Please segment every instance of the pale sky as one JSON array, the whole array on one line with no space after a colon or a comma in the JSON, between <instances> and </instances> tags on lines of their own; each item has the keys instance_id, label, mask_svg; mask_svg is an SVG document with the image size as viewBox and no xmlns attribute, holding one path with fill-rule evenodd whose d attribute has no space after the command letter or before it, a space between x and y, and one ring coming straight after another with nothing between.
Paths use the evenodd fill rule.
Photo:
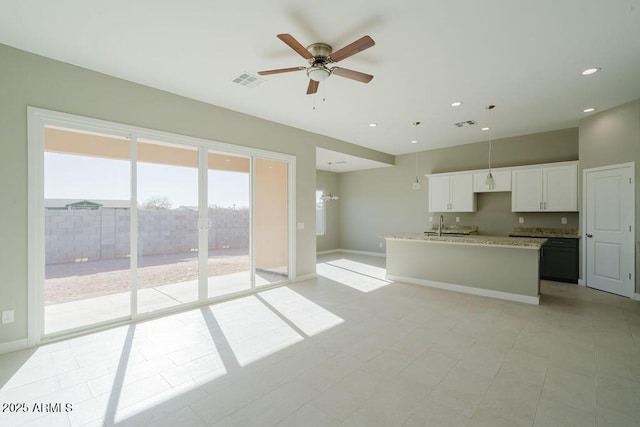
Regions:
<instances>
[{"instance_id":1,"label":"pale sky","mask_svg":"<svg viewBox=\"0 0 640 427\"><path fill-rule=\"evenodd\" d=\"M84 199L103 199L128 200L130 193L130 165L129 161L52 153L45 153L45 198ZM192 168L143 163L138 163L138 202L142 203L154 196L166 196L174 208L181 206L198 206L197 190L198 182L197 170ZM209 170L209 205L216 204L223 207L229 207L235 204L238 208L249 206L249 175L244 173Z\"/></svg>"}]
</instances>

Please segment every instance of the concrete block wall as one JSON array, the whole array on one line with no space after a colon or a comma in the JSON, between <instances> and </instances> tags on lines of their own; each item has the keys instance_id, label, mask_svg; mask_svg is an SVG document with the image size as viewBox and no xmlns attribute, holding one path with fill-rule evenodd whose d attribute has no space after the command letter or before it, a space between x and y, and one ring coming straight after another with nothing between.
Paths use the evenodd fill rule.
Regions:
<instances>
[{"instance_id":1,"label":"concrete block wall","mask_svg":"<svg viewBox=\"0 0 640 427\"><path fill-rule=\"evenodd\" d=\"M102 209L98 210L47 210L45 216L45 263L50 264L118 258L128 256L130 251L130 211L122 209ZM140 256L192 252L198 251L198 212L183 210L142 210L138 210L138 252ZM209 217L213 223L208 233L209 249L236 248L249 248L249 209L237 209L209 208Z\"/></svg>"}]
</instances>

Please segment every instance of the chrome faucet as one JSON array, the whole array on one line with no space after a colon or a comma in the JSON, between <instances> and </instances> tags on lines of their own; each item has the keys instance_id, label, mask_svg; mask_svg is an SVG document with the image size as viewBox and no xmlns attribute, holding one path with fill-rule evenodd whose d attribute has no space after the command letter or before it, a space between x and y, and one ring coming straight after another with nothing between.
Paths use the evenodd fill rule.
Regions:
<instances>
[{"instance_id":1,"label":"chrome faucet","mask_svg":"<svg viewBox=\"0 0 640 427\"><path fill-rule=\"evenodd\" d=\"M441 235L442 229L444 221L443 215L441 214L439 218L438 234L437 235L439 238Z\"/></svg>"}]
</instances>

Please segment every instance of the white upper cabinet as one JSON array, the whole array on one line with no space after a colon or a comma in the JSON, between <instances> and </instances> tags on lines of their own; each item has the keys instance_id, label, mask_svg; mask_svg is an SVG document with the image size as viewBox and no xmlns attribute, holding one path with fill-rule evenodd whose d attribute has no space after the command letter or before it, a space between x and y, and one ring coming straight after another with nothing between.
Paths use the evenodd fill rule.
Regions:
<instances>
[{"instance_id":1,"label":"white upper cabinet","mask_svg":"<svg viewBox=\"0 0 640 427\"><path fill-rule=\"evenodd\" d=\"M469 173L468 174L434 175L429 176L429 212L476 212L476 197L473 191L473 174Z\"/></svg>"},{"instance_id":2,"label":"white upper cabinet","mask_svg":"<svg viewBox=\"0 0 640 427\"><path fill-rule=\"evenodd\" d=\"M542 168L536 168L534 169L521 169L512 171L512 212L542 211L543 186L542 177Z\"/></svg>"},{"instance_id":3,"label":"white upper cabinet","mask_svg":"<svg viewBox=\"0 0 640 427\"><path fill-rule=\"evenodd\" d=\"M544 195L543 206L543 211L553 211L557 212L570 211L578 211L577 195L578 191L577 186L578 168L577 164L564 166L550 167L543 168L543 191Z\"/></svg>"},{"instance_id":4,"label":"white upper cabinet","mask_svg":"<svg viewBox=\"0 0 640 427\"><path fill-rule=\"evenodd\" d=\"M485 183L486 178L488 173L488 169L483 171L478 171L473 174L474 184L474 192L478 193L481 192L500 192L511 191L512 178L511 177L511 170L504 170L502 169L492 170L492 175L494 176L495 186L492 190Z\"/></svg>"},{"instance_id":5,"label":"white upper cabinet","mask_svg":"<svg viewBox=\"0 0 640 427\"><path fill-rule=\"evenodd\" d=\"M573 162L554 166L550 165L541 167L527 168L520 168L512 170L512 212L552 212L577 211L577 163Z\"/></svg>"}]
</instances>

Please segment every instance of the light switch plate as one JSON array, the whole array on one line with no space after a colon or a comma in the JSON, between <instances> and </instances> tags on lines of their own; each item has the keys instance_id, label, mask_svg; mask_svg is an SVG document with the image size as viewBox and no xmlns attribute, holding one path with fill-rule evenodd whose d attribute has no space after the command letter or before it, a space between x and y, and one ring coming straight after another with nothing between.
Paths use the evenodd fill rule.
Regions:
<instances>
[{"instance_id":1,"label":"light switch plate","mask_svg":"<svg viewBox=\"0 0 640 427\"><path fill-rule=\"evenodd\" d=\"M431 215L429 218L429 222L433 222L433 218Z\"/></svg>"},{"instance_id":2,"label":"light switch plate","mask_svg":"<svg viewBox=\"0 0 640 427\"><path fill-rule=\"evenodd\" d=\"M455 220L458 224L460 221L460 217L455 217Z\"/></svg>"},{"instance_id":3,"label":"light switch plate","mask_svg":"<svg viewBox=\"0 0 640 427\"><path fill-rule=\"evenodd\" d=\"M298 230L302 230L306 227L305 226L304 222L298 222L297 224L297 228Z\"/></svg>"},{"instance_id":4,"label":"light switch plate","mask_svg":"<svg viewBox=\"0 0 640 427\"><path fill-rule=\"evenodd\" d=\"M524 217L519 217L519 222L520 224L524 223Z\"/></svg>"},{"instance_id":5,"label":"light switch plate","mask_svg":"<svg viewBox=\"0 0 640 427\"><path fill-rule=\"evenodd\" d=\"M14 310L9 310L5 311L2 311L2 323L10 323L14 322Z\"/></svg>"}]
</instances>

